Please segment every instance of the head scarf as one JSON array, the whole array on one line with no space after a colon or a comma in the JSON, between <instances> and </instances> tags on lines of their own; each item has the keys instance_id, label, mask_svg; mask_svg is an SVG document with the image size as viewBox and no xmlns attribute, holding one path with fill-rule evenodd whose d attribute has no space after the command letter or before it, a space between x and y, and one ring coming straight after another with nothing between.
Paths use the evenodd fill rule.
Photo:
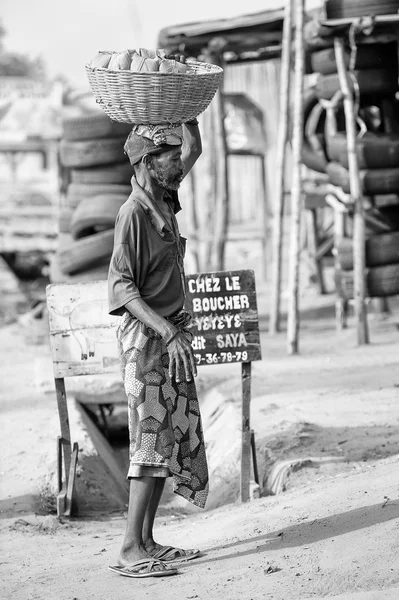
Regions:
<instances>
[{"instance_id":1,"label":"head scarf","mask_svg":"<svg viewBox=\"0 0 399 600\"><path fill-rule=\"evenodd\" d=\"M181 145L183 141L183 130L181 125L176 125L162 124L160 125L135 125L126 141L124 148L125 152L128 156L131 164L133 165L139 162L145 155L149 154L156 155L171 150L174 146Z\"/></svg>"}]
</instances>

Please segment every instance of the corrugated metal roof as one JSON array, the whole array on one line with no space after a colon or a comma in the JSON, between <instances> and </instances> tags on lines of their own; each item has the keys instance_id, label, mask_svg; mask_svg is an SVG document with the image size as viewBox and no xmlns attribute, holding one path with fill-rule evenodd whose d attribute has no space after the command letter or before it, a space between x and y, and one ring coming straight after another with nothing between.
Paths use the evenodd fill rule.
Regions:
<instances>
[{"instance_id":1,"label":"corrugated metal roof","mask_svg":"<svg viewBox=\"0 0 399 600\"><path fill-rule=\"evenodd\" d=\"M213 35L227 31L233 32L234 30L246 28L256 28L261 27L265 30L281 30L284 17L284 8L275 10L263 11L258 13L243 15L234 18L213 20L175 25L162 29L160 35L166 35L171 36L184 34L188 37L209 34Z\"/></svg>"}]
</instances>

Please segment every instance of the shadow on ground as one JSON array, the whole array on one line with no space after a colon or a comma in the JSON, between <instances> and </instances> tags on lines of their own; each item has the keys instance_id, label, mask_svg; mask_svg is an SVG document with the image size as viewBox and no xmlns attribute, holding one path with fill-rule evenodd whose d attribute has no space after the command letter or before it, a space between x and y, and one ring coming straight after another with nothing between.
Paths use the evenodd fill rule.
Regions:
<instances>
[{"instance_id":1,"label":"shadow on ground","mask_svg":"<svg viewBox=\"0 0 399 600\"><path fill-rule=\"evenodd\" d=\"M199 559L197 563L216 562L228 559L242 557L260 553L275 547L282 548L296 548L343 535L356 531L367 528L399 518L399 499L388 503L384 506L380 504L366 506L343 513L332 515L328 517L300 523L286 528L263 535L240 540L225 545L209 548L208 552L212 551L233 549L244 545L251 544L251 548L247 550L230 552L214 558L210 557Z\"/></svg>"}]
</instances>

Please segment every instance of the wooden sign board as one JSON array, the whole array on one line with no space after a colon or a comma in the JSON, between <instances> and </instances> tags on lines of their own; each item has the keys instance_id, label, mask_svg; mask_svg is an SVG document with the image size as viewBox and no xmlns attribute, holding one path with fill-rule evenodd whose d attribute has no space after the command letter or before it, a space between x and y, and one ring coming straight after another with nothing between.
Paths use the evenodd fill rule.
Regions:
<instances>
[{"instance_id":1,"label":"wooden sign board","mask_svg":"<svg viewBox=\"0 0 399 600\"><path fill-rule=\"evenodd\" d=\"M255 276L253 270L241 270L239 271L225 271L190 275L186 277L186 307L193 315L193 322L191 328L194 338L192 344L197 365L204 365L239 362L246 363L261 359L261 351L255 282Z\"/></svg>"},{"instance_id":2,"label":"wooden sign board","mask_svg":"<svg viewBox=\"0 0 399 600\"><path fill-rule=\"evenodd\" d=\"M193 347L197 365L239 362L250 362L261 359L261 353L254 272L250 270L193 274L186 277L187 296L186 307L194 315L191 331L194 335ZM53 357L55 378L117 371L119 367L115 328L118 318L108 315L107 281L50 285L47 289L47 300L50 328L50 339Z\"/></svg>"},{"instance_id":3,"label":"wooden sign board","mask_svg":"<svg viewBox=\"0 0 399 600\"><path fill-rule=\"evenodd\" d=\"M61 378L78 375L93 374L99 374L118 371L120 367L118 355L115 327L117 323L117 318L108 315L107 281L98 281L94 282L69 284L54 284L47 287L47 304L49 316L50 332L50 341L52 352L55 378Z\"/></svg>"}]
</instances>

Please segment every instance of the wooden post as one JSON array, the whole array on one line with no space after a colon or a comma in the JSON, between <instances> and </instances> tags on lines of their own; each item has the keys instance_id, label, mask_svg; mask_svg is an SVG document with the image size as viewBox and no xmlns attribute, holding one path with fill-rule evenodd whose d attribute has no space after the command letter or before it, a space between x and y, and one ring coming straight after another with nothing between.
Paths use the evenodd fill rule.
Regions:
<instances>
[{"instance_id":1,"label":"wooden post","mask_svg":"<svg viewBox=\"0 0 399 600\"><path fill-rule=\"evenodd\" d=\"M247 502L250 498L251 461L251 440L250 417L251 391L251 362L247 363L242 363L242 437L241 460L241 476L240 480L241 494L241 502Z\"/></svg>"},{"instance_id":2,"label":"wooden post","mask_svg":"<svg viewBox=\"0 0 399 600\"><path fill-rule=\"evenodd\" d=\"M189 187L189 192L186 197L185 206L187 233L189 241L190 254L192 258L194 272L198 272L201 270L199 257L200 253L199 242L199 238L198 234L199 232L196 205L196 180L195 171L192 169L187 176Z\"/></svg>"},{"instance_id":3,"label":"wooden post","mask_svg":"<svg viewBox=\"0 0 399 600\"><path fill-rule=\"evenodd\" d=\"M285 11L282 46L280 82L279 101L279 123L276 153L276 172L275 203L273 207L274 216L273 221L272 250L271 295L269 330L271 334L277 333L280 329L281 272L282 268L283 222L284 204L284 175L286 148L288 133L290 70L292 17L291 0L287 0Z\"/></svg>"},{"instance_id":4,"label":"wooden post","mask_svg":"<svg viewBox=\"0 0 399 600\"><path fill-rule=\"evenodd\" d=\"M354 252L354 301L358 345L368 344L369 340L365 299L366 290L365 277L366 262L365 257L365 217L356 150L356 127L352 92L349 87L348 78L345 63L343 41L339 38L334 38L334 45L337 68L341 90L344 97L344 106L346 129L351 198L354 204L353 244Z\"/></svg>"},{"instance_id":5,"label":"wooden post","mask_svg":"<svg viewBox=\"0 0 399 600\"><path fill-rule=\"evenodd\" d=\"M228 163L227 146L224 123L225 112L224 107L223 82L219 88L209 109L213 112L213 141L214 153L213 158L214 192L215 196L214 201L215 210L214 215L214 226L211 262L211 268L217 270L224 270L225 246L227 238L229 215ZM222 51L227 42L222 38L217 38L211 40L208 46L208 61L219 66L223 65Z\"/></svg>"},{"instance_id":6,"label":"wooden post","mask_svg":"<svg viewBox=\"0 0 399 600\"><path fill-rule=\"evenodd\" d=\"M294 88L293 133L292 151L293 159L293 171L291 193L291 232L288 299L287 348L289 354L298 354L299 323L299 310L298 306L299 294L300 234L301 202L302 204L301 157L303 134L303 93L304 71L304 42L303 38L304 16L304 0L297 0L296 5L295 36L295 69Z\"/></svg>"},{"instance_id":7,"label":"wooden post","mask_svg":"<svg viewBox=\"0 0 399 600\"><path fill-rule=\"evenodd\" d=\"M67 482L69 477L71 460L71 440L66 392L64 378L55 378L55 384L57 401L60 424L61 434L62 452L63 456L65 477Z\"/></svg>"},{"instance_id":8,"label":"wooden post","mask_svg":"<svg viewBox=\"0 0 399 600\"><path fill-rule=\"evenodd\" d=\"M263 227L262 250L262 258L263 262L262 269L262 273L264 281L268 280L267 279L268 267L267 263L268 253L268 225L269 221L268 208L268 202L266 190L266 177L265 158L262 154L260 157L261 167L261 174L262 196L262 211Z\"/></svg>"},{"instance_id":9,"label":"wooden post","mask_svg":"<svg viewBox=\"0 0 399 600\"><path fill-rule=\"evenodd\" d=\"M334 215L334 269L336 270L340 268L337 253L337 249L339 244L344 237L345 233L345 213L338 201L332 196ZM347 329L347 321L348 301L337 295L335 306L336 326L338 330ZM330 194L328 197L331 198Z\"/></svg>"}]
</instances>

